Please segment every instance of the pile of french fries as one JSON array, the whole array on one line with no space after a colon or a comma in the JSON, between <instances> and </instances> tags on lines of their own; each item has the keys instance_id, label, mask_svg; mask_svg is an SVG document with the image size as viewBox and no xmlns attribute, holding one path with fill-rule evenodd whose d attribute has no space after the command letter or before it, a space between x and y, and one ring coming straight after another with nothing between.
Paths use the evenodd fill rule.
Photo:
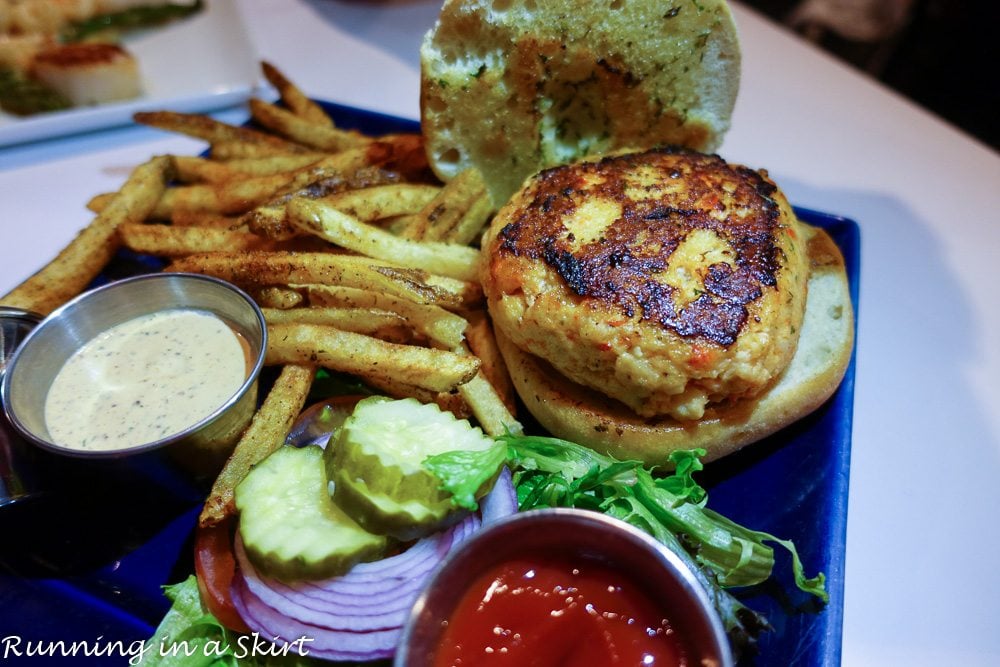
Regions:
<instances>
[{"instance_id":1,"label":"pile of french fries","mask_svg":"<svg viewBox=\"0 0 1000 667\"><path fill-rule=\"evenodd\" d=\"M488 434L520 430L514 415L514 394L483 308L476 243L493 210L481 175L470 169L444 185L436 181L427 166L420 134L398 134L374 137L337 127L326 113L274 67L263 62L264 75L280 95L280 104L251 99L250 112L256 127L232 126L205 116L162 111L135 114L140 123L202 139L209 144L208 157L160 155L135 169L119 191L94 197L87 205L97 216L48 266L0 299L0 303L46 314L85 289L121 247L169 259L167 271L195 272L225 279L246 289L261 306L268 324L269 341L265 364L282 367L277 379L216 481L200 518L203 525L214 525L234 514L233 489L253 465L282 444L305 402L318 367L357 376L381 394L435 402L461 416L473 416Z\"/></svg>"}]
</instances>

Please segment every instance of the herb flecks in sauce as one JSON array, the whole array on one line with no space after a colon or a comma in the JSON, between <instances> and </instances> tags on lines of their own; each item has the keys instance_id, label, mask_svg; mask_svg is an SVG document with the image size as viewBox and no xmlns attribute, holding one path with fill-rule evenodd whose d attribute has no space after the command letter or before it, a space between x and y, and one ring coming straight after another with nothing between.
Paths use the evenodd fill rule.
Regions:
<instances>
[{"instance_id":1,"label":"herb flecks in sauce","mask_svg":"<svg viewBox=\"0 0 1000 667\"><path fill-rule=\"evenodd\" d=\"M56 376L46 399L45 420L52 440L66 447L87 450L111 450L127 448L159 440L177 433L207 417L236 393L246 377L246 356L240 340L230 327L213 315L201 311L173 309L135 318L111 328L88 342L70 358Z\"/></svg>"}]
</instances>

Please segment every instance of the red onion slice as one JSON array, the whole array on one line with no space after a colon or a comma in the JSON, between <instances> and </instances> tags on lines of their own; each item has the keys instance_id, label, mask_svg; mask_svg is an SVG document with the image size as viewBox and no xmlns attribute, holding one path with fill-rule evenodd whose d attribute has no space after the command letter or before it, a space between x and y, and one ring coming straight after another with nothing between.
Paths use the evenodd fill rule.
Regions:
<instances>
[{"instance_id":1,"label":"red onion slice","mask_svg":"<svg viewBox=\"0 0 1000 667\"><path fill-rule=\"evenodd\" d=\"M492 490L480 503L480 509L483 525L487 525L499 519L517 512L518 506L516 491L512 482L512 476L510 470L505 466L502 470Z\"/></svg>"},{"instance_id":2,"label":"red onion slice","mask_svg":"<svg viewBox=\"0 0 1000 667\"><path fill-rule=\"evenodd\" d=\"M344 575L317 581L282 582L260 573L249 560L239 539L235 550L240 569L233 586L234 605L251 630L278 644L291 643L292 651L301 648L304 655L330 660L350 660L365 661L391 657L399 640L403 625L415 599L447 553L478 530L484 524L515 512L518 506L509 471L505 467L493 489L482 501L480 513L469 515L452 527L421 539L407 550L385 559L357 565ZM313 641L295 643L306 636Z\"/></svg>"}]
</instances>

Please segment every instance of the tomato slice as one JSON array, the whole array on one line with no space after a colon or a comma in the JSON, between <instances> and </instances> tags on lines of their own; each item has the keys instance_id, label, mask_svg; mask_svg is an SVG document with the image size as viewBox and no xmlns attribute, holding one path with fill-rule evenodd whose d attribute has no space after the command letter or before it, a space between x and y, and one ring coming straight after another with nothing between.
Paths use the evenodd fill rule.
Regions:
<instances>
[{"instance_id":1,"label":"tomato slice","mask_svg":"<svg viewBox=\"0 0 1000 667\"><path fill-rule=\"evenodd\" d=\"M231 590L236 571L236 563L233 551L232 519L213 526L207 527L198 526L195 531L194 550L195 568L202 600L209 611L223 625L233 631L246 633L250 631L233 604Z\"/></svg>"}]
</instances>

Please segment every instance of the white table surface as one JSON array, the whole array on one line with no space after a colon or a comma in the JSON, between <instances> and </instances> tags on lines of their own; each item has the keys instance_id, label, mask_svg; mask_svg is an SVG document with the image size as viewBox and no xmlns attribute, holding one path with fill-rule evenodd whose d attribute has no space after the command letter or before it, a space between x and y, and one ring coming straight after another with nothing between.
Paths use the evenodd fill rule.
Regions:
<instances>
[{"instance_id":1,"label":"white table surface","mask_svg":"<svg viewBox=\"0 0 1000 667\"><path fill-rule=\"evenodd\" d=\"M744 51L743 79L732 127L720 152L725 158L768 169L795 204L854 218L861 225L862 259L855 413L850 485L843 664L848 665L1000 665L1000 533L995 508L1000 506L1000 212L1000 156L926 112L792 36L748 9L735 7ZM418 44L440 7L437 0L363 2L359 0L243 0L239 5L255 49L315 97L414 118L418 115ZM0 294L7 291L49 259L91 218L83 205L93 194L116 188L131 167L158 152L197 153L201 144L143 128L125 128L0 150ZM230 108L221 118L240 120L244 111Z\"/></svg>"}]
</instances>

